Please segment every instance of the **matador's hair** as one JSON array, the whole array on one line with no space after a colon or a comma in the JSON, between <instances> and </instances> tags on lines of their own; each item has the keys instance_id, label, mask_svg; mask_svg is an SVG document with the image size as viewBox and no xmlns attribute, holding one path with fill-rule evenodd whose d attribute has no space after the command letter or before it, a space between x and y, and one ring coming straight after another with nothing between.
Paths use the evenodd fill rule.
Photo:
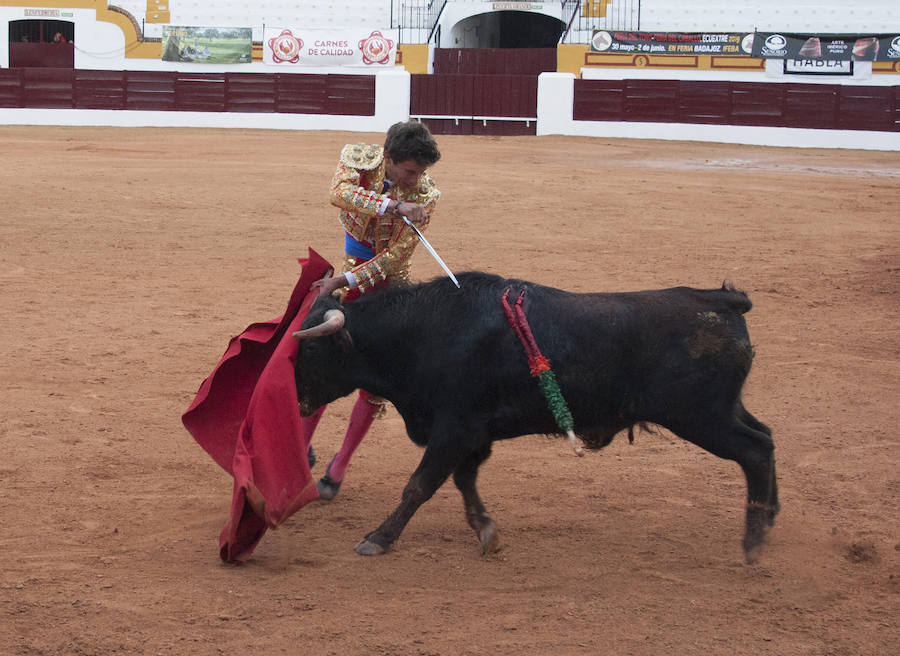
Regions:
<instances>
[{"instance_id":1,"label":"matador's hair","mask_svg":"<svg viewBox=\"0 0 900 656\"><path fill-rule=\"evenodd\" d=\"M437 162L441 156L436 141L426 126L415 120L411 120L393 124L387 132L384 145L384 149L394 162L401 162L412 159L422 166L430 166Z\"/></svg>"}]
</instances>

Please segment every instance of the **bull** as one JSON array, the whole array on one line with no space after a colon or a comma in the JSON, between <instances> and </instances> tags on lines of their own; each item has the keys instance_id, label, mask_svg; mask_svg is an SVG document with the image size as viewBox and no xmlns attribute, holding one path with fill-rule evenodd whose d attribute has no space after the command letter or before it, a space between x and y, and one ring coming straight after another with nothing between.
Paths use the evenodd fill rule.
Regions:
<instances>
[{"instance_id":1,"label":"bull","mask_svg":"<svg viewBox=\"0 0 900 656\"><path fill-rule=\"evenodd\" d=\"M359 555L375 555L388 551L418 508L451 476L462 495L467 521L478 537L483 553L499 548L499 531L475 488L479 466L490 456L492 442L528 434L562 433L529 369L522 345L500 306L504 294L523 297L526 317L536 343L551 364L579 437L590 450L605 447L618 432L656 424L724 459L736 461L745 473L747 494L743 548L747 562L754 562L779 509L772 431L745 409L740 396L754 356L743 315L753 307L747 295L729 286L705 291L686 287L623 293L575 293L480 272L459 274L460 289L444 278L369 294L343 306L331 296L319 296L295 337L301 340L295 373L301 415L309 415L321 406L361 388L390 400L402 417L410 439L424 448L422 459L403 490L400 503L381 525L355 545Z\"/></svg>"}]
</instances>

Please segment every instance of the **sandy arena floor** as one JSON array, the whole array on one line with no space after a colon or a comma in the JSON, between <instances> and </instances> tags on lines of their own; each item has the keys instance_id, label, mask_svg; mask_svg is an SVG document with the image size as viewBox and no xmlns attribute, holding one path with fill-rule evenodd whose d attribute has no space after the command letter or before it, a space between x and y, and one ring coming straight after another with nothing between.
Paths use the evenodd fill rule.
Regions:
<instances>
[{"instance_id":1,"label":"sandy arena floor","mask_svg":"<svg viewBox=\"0 0 900 656\"><path fill-rule=\"evenodd\" d=\"M746 566L740 548L745 484L738 468L668 434L639 434L633 446L620 436L606 449L577 460L564 442L533 435L497 445L480 478L482 496L501 528L504 550L482 558L452 483L417 513L391 554L374 559L356 556L352 545L387 516L420 455L395 412L376 425L358 453L339 498L306 507L265 537L246 567L221 564L216 540L230 508L231 481L181 427L180 416L232 337L251 322L280 316L308 245L338 263L343 239L326 193L338 151L347 141L380 141L380 135L319 132L0 127L0 245L0 371L5 395L0 410L0 549L0 655L198 654L435 655L703 654L841 656L900 653L900 402L900 156L896 153L777 149L726 145L554 137L438 137L445 157L431 170L445 196L427 236L454 270L480 269L580 291L614 291L685 285L715 288L727 279L749 292L756 306L747 318L757 357L743 397L748 408L775 431L783 509L759 564ZM351 400L334 403L316 435L320 476L345 427ZM440 272L420 248L413 275L427 280Z\"/></svg>"}]
</instances>

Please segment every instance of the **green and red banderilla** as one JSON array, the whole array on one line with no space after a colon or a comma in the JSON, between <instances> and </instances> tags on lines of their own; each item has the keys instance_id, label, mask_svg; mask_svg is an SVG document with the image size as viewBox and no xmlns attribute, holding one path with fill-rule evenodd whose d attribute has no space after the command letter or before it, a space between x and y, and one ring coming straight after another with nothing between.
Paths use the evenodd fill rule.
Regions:
<instances>
[{"instance_id":1,"label":"green and red banderilla","mask_svg":"<svg viewBox=\"0 0 900 656\"><path fill-rule=\"evenodd\" d=\"M525 290L520 291L513 310L508 300L510 289L506 288L501 300L504 313L509 324L514 329L522 344L527 357L531 376L538 378L539 386L549 408L559 428L566 433L574 451L579 457L584 455L582 447L577 443L574 431L574 420L547 358L541 353L525 316L523 305Z\"/></svg>"}]
</instances>

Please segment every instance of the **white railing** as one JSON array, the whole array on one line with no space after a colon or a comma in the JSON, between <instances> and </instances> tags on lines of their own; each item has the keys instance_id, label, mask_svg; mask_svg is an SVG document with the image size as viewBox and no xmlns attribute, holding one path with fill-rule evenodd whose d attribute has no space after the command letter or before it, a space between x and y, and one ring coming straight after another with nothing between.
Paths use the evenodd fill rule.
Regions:
<instances>
[{"instance_id":1,"label":"white railing","mask_svg":"<svg viewBox=\"0 0 900 656\"><path fill-rule=\"evenodd\" d=\"M435 29L448 0L392 0L391 27L399 30L399 38L401 43L429 43L433 37Z\"/></svg>"}]
</instances>

